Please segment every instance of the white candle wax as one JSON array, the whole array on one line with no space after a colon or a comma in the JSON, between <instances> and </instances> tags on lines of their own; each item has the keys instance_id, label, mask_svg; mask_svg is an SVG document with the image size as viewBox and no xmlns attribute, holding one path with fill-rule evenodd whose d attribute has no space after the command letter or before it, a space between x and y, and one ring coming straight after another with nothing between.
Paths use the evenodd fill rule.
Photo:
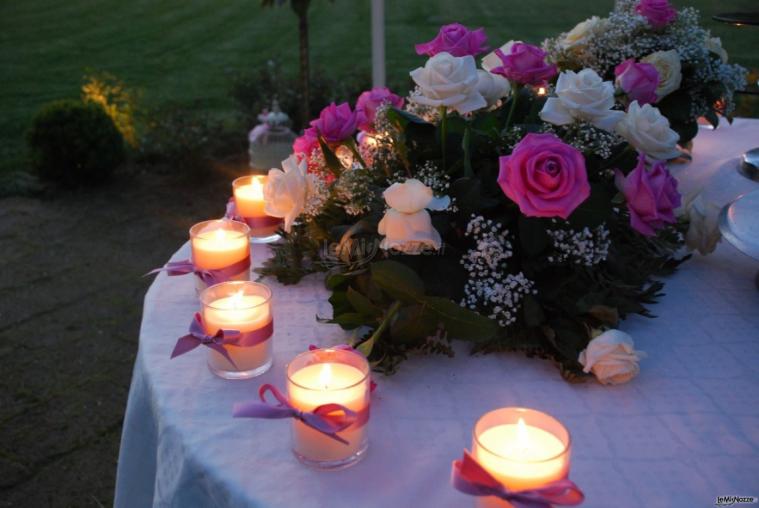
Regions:
<instances>
[{"instance_id":1,"label":"white candle wax","mask_svg":"<svg viewBox=\"0 0 759 508\"><path fill-rule=\"evenodd\" d=\"M317 363L305 367L293 373L288 381L288 392L290 401L293 406L304 411L311 411L322 404L337 403L357 412L365 410L369 403L368 388L368 377L358 368L342 363ZM358 453L366 443L366 425L356 428L351 428L337 434L349 443L341 443L313 429L298 421L293 421L293 429L294 451L311 461L339 461Z\"/></svg>"},{"instance_id":2,"label":"white candle wax","mask_svg":"<svg viewBox=\"0 0 759 508\"><path fill-rule=\"evenodd\" d=\"M251 332L262 328L270 323L272 319L270 305L262 295L245 295L240 292L228 297L220 298L203 307L203 317L207 334L214 335L219 329L234 330L241 332ZM217 371L249 371L260 367L270 361L272 352L272 340L270 338L263 342L250 347L224 346L234 362L234 366L221 354L209 348L208 359L211 369Z\"/></svg>"},{"instance_id":3,"label":"white candle wax","mask_svg":"<svg viewBox=\"0 0 759 508\"><path fill-rule=\"evenodd\" d=\"M543 429L526 424L521 417L516 424L500 424L487 429L474 439L473 456L487 471L511 490L523 490L539 487L563 478L567 475L569 465L568 454L564 453L566 447L558 437ZM478 507L507 507L511 504L492 497L478 498Z\"/></svg>"}]
</instances>

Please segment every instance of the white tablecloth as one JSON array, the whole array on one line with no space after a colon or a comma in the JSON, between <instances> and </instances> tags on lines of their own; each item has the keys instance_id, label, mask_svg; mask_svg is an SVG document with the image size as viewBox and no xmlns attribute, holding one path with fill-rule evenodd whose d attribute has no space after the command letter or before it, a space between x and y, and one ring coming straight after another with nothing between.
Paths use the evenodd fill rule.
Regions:
<instances>
[{"instance_id":1,"label":"white tablecloth","mask_svg":"<svg viewBox=\"0 0 759 508\"><path fill-rule=\"evenodd\" d=\"M123 430L115 503L122 508L155 506L196 507L470 507L472 501L449 485L450 463L470 446L472 426L481 414L502 406L525 406L549 412L565 423L573 437L571 477L586 492L586 507L713 507L717 495L759 496L759 293L752 282L759 264L723 242L711 257L697 255L666 281L666 296L652 308L658 319L632 317L622 325L649 356L642 362L640 376L623 386L605 387L593 381L577 385L565 383L550 363L513 354L470 357L462 344L455 358L414 356L392 377L374 376L380 386L373 396L369 455L355 467L339 472L317 472L303 466L290 453L289 420L232 419L232 404L255 398L258 385L271 382L283 388L285 363L310 344L327 345L343 342L344 335L338 327L316 323L315 315L331 315L320 276L312 276L297 286L283 287L271 281L275 319L275 364L269 373L249 381L226 381L213 376L205 364L205 350L197 350L173 360L168 358L177 337L184 334L197 307L193 278L159 275L146 296L138 353ZM674 171L690 173L691 182L719 181L708 193L723 202L756 185L734 173L738 153L759 143L759 122L738 121L733 127L703 132L696 141L695 162ZM253 257L259 262L268 251L256 246ZM187 244L173 258L188 257Z\"/></svg>"}]
</instances>

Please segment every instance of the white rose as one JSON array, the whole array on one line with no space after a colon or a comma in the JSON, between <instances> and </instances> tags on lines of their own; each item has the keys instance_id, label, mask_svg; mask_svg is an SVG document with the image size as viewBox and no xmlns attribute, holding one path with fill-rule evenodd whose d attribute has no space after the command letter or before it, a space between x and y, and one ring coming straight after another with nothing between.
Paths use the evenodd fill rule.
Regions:
<instances>
[{"instance_id":1,"label":"white rose","mask_svg":"<svg viewBox=\"0 0 759 508\"><path fill-rule=\"evenodd\" d=\"M721 239L718 220L719 219L720 207L710 201L706 200L700 194L688 204L686 208L686 212L689 219L689 228L685 236L685 242L687 247L692 250L698 250L702 255L706 255L714 251L717 244Z\"/></svg>"},{"instance_id":2,"label":"white rose","mask_svg":"<svg viewBox=\"0 0 759 508\"><path fill-rule=\"evenodd\" d=\"M613 82L605 81L592 69L583 69L578 73L571 71L562 72L559 76L555 90L557 97L549 97L540 113L540 118L547 122L558 125L566 125L578 120L587 121L600 128L611 132L614 127L624 116L624 112L610 109L615 105L615 88Z\"/></svg>"},{"instance_id":3,"label":"white rose","mask_svg":"<svg viewBox=\"0 0 759 508\"><path fill-rule=\"evenodd\" d=\"M385 250L395 249L408 254L418 254L425 248L439 249L442 243L440 235L432 225L430 215L426 209L443 210L449 206L450 200L447 196L440 198L435 198L430 188L418 180L409 178L405 183L395 183L384 191L383 196L389 208L378 225L378 232L385 237L379 247Z\"/></svg>"},{"instance_id":4,"label":"white rose","mask_svg":"<svg viewBox=\"0 0 759 508\"><path fill-rule=\"evenodd\" d=\"M500 99L506 96L510 93L510 85L508 80L502 76L496 75L484 70L477 70L478 80L477 90L483 97L487 103L488 108L496 105Z\"/></svg>"},{"instance_id":5,"label":"white rose","mask_svg":"<svg viewBox=\"0 0 759 508\"><path fill-rule=\"evenodd\" d=\"M269 171L267 181L264 187L265 212L270 216L284 218L284 230L290 233L293 222L303 210L306 202L309 185L309 175L307 175L307 161L304 157L299 163L297 156L293 154L281 163L284 171L274 168Z\"/></svg>"},{"instance_id":6,"label":"white rose","mask_svg":"<svg viewBox=\"0 0 759 508\"><path fill-rule=\"evenodd\" d=\"M566 33L560 44L563 49L579 48L585 46L591 37L606 25L606 20L602 19L597 16L592 16L592 17L577 24L573 29Z\"/></svg>"},{"instance_id":7,"label":"white rose","mask_svg":"<svg viewBox=\"0 0 759 508\"><path fill-rule=\"evenodd\" d=\"M619 135L626 139L632 146L643 152L651 158L661 160L666 160L678 157L680 153L676 146L680 136L669 127L669 122L656 107L646 104L641 107L637 101L633 101L629 106L625 115L617 124L615 129Z\"/></svg>"},{"instance_id":8,"label":"white rose","mask_svg":"<svg viewBox=\"0 0 759 508\"><path fill-rule=\"evenodd\" d=\"M639 360L646 355L634 349L634 344L631 336L617 329L611 329L602 333L590 341L586 349L579 354L579 363L583 365L583 371L587 373L592 372L601 384L621 384L627 382L639 373Z\"/></svg>"},{"instance_id":9,"label":"white rose","mask_svg":"<svg viewBox=\"0 0 759 508\"><path fill-rule=\"evenodd\" d=\"M494 68L502 66L502 61L496 54L494 50L481 59L481 66L485 71L490 71ZM499 48L504 54L509 54L513 45L517 43L521 43L522 41L511 40Z\"/></svg>"},{"instance_id":10,"label":"white rose","mask_svg":"<svg viewBox=\"0 0 759 508\"><path fill-rule=\"evenodd\" d=\"M707 37L705 44L707 50L714 53L718 55L723 63L728 63L728 55L727 51L723 48L720 37Z\"/></svg>"},{"instance_id":11,"label":"white rose","mask_svg":"<svg viewBox=\"0 0 759 508\"><path fill-rule=\"evenodd\" d=\"M425 65L410 72L412 78L419 88L420 94L412 97L414 101L423 105L436 107L445 106L464 114L487 106L486 101L477 90L478 77L474 59L471 55L460 57L455 57L446 52L441 52L430 58Z\"/></svg>"},{"instance_id":12,"label":"white rose","mask_svg":"<svg viewBox=\"0 0 759 508\"><path fill-rule=\"evenodd\" d=\"M659 75L659 82L656 91L657 101L661 99L680 88L682 77L680 56L676 50L669 50L667 51L657 51L641 59L641 61L653 65L656 69Z\"/></svg>"}]
</instances>

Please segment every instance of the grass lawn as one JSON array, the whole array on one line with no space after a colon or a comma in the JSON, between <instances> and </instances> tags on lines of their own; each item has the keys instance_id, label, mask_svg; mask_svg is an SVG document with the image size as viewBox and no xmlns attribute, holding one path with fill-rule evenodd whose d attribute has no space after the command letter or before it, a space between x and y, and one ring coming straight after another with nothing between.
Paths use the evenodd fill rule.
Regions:
<instances>
[{"instance_id":1,"label":"grass lawn","mask_svg":"<svg viewBox=\"0 0 759 508\"><path fill-rule=\"evenodd\" d=\"M190 101L201 98L218 115L231 115L235 109L227 93L231 75L276 57L295 72L297 57L296 19L289 8L262 9L258 0L134 0L66 1L25 0L0 2L0 63L3 77L0 87L0 172L24 168L24 134L35 111L43 104L56 99L77 97L86 71L107 71L143 92L144 104L154 106L170 101ZM493 45L515 38L534 42L572 27L576 22L594 14L605 15L612 6L612 0L535 0L528 2L512 0L387 0L386 9L388 73L390 82L403 82L409 70L423 61L413 51L413 43L430 39L441 24L456 21L472 26L484 26ZM312 63L319 71L343 75L370 72L370 49L369 2L350 0L314 0L311 15ZM749 27L738 29L710 21L715 12L755 9L755 0L674 0L677 5L691 4L700 8L706 24L721 38L733 61L759 68L759 30Z\"/></svg>"}]
</instances>

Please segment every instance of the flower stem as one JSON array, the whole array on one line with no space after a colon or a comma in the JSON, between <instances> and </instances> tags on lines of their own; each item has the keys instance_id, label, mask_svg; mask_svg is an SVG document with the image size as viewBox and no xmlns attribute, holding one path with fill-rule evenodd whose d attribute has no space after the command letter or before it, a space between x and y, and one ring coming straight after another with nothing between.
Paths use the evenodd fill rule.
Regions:
<instances>
[{"instance_id":1,"label":"flower stem","mask_svg":"<svg viewBox=\"0 0 759 508\"><path fill-rule=\"evenodd\" d=\"M382 335L401 306L401 301L396 300L387 311L381 323L369 339L358 345L356 349L366 356L368 358L376 342Z\"/></svg>"},{"instance_id":2,"label":"flower stem","mask_svg":"<svg viewBox=\"0 0 759 508\"><path fill-rule=\"evenodd\" d=\"M440 106L440 114L441 118L440 123L440 137L442 156L442 163L443 171L446 172L447 170L446 157L446 149L447 127L447 106Z\"/></svg>"},{"instance_id":3,"label":"flower stem","mask_svg":"<svg viewBox=\"0 0 759 508\"><path fill-rule=\"evenodd\" d=\"M512 92L512 96L511 103L505 126L505 132L507 133L511 127L514 113L515 113L516 105L520 92L521 86L517 83L511 82Z\"/></svg>"}]
</instances>

